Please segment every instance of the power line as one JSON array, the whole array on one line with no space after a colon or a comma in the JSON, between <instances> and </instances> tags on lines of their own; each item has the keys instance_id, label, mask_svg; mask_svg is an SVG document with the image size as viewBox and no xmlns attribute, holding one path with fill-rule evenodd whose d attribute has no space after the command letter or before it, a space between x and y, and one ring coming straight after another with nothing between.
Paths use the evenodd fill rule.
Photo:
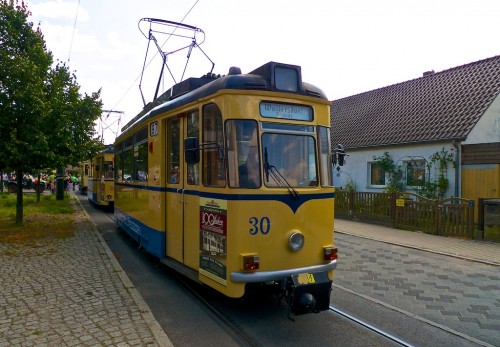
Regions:
<instances>
[{"instance_id":1,"label":"power line","mask_svg":"<svg viewBox=\"0 0 500 347\"><path fill-rule=\"evenodd\" d=\"M76 28L76 26L78 15L79 10L80 0L79 0L77 6L77 8L75 18L73 31L71 40L70 45L69 55L68 58L68 62L70 62L70 60L72 49L73 41Z\"/></svg>"}]
</instances>

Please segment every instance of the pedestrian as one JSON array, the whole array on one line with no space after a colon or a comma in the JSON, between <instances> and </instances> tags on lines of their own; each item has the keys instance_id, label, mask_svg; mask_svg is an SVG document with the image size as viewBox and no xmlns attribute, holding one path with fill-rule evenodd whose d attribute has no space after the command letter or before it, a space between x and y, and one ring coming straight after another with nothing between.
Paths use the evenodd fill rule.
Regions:
<instances>
[{"instance_id":1,"label":"pedestrian","mask_svg":"<svg viewBox=\"0 0 500 347\"><path fill-rule=\"evenodd\" d=\"M67 179L68 186L67 184L68 191L73 191L73 181L71 176L68 176Z\"/></svg>"},{"instance_id":2,"label":"pedestrian","mask_svg":"<svg viewBox=\"0 0 500 347\"><path fill-rule=\"evenodd\" d=\"M71 190L75 191L76 189L77 182L77 178L74 174L71 178L72 182L72 185L73 189Z\"/></svg>"}]
</instances>

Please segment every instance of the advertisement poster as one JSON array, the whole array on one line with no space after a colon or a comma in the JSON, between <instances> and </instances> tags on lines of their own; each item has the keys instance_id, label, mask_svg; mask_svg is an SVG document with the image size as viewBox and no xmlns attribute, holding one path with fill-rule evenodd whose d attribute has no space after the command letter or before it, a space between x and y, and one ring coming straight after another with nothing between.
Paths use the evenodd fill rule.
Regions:
<instances>
[{"instance_id":1,"label":"advertisement poster","mask_svg":"<svg viewBox=\"0 0 500 347\"><path fill-rule=\"evenodd\" d=\"M207 198L200 198L200 273L221 284L226 285L227 281L227 201L223 200Z\"/></svg>"}]
</instances>

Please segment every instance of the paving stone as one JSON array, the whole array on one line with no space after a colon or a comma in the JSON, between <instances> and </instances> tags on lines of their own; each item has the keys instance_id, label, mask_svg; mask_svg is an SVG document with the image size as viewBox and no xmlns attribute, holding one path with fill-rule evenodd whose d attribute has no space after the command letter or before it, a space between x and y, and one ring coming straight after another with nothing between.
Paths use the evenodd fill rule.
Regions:
<instances>
[{"instance_id":1,"label":"paving stone","mask_svg":"<svg viewBox=\"0 0 500 347\"><path fill-rule=\"evenodd\" d=\"M106 246L91 223L83 222L76 224L75 236L44 244L40 243L35 250L28 246L5 244L0 244L0 332L0 347L9 346L55 346L59 345L72 346L159 346L169 342L166 335L154 335L151 327L142 312L147 310L137 304L127 290L120 276L124 271L117 271L106 251ZM132 318L137 324L131 324Z\"/></svg>"},{"instance_id":2,"label":"paving stone","mask_svg":"<svg viewBox=\"0 0 500 347\"><path fill-rule=\"evenodd\" d=\"M335 272L334 282L349 289L428 320L440 326L445 326L460 333L496 346L500 346L500 336L497 332L500 328L500 282L496 280L499 266L431 253L399 246L374 240L367 239L368 232L364 232L363 238L344 233L336 233L335 243L339 250L347 249L350 256L349 260L339 264ZM385 260L383 266L367 261L374 250ZM354 267L360 271L351 271Z\"/></svg>"}]
</instances>

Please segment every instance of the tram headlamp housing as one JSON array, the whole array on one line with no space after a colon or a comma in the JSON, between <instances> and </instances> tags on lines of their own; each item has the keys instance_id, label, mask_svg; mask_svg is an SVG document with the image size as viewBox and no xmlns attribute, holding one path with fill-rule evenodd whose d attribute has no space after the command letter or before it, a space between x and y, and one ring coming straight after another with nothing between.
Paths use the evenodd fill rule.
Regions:
<instances>
[{"instance_id":1,"label":"tram headlamp housing","mask_svg":"<svg viewBox=\"0 0 500 347\"><path fill-rule=\"evenodd\" d=\"M297 231L291 234L288 239L288 243L289 247L292 251L296 252L302 249L304 245L305 241L305 238L303 234Z\"/></svg>"}]
</instances>

